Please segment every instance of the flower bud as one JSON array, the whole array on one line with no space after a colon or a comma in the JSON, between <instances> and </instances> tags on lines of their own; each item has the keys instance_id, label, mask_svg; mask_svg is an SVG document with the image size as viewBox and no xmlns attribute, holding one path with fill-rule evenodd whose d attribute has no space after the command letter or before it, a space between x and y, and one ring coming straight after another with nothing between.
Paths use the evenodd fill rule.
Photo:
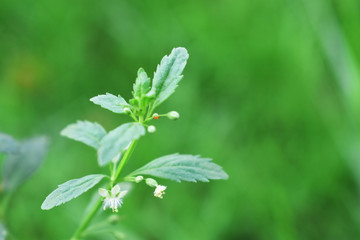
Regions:
<instances>
[{"instance_id":1,"label":"flower bud","mask_svg":"<svg viewBox=\"0 0 360 240\"><path fill-rule=\"evenodd\" d=\"M125 107L123 111L127 114L131 113L131 112L130 108Z\"/></svg>"},{"instance_id":2,"label":"flower bud","mask_svg":"<svg viewBox=\"0 0 360 240\"><path fill-rule=\"evenodd\" d=\"M154 119L159 119L159 117L160 117L158 113L154 113L153 116Z\"/></svg>"},{"instance_id":3,"label":"flower bud","mask_svg":"<svg viewBox=\"0 0 360 240\"><path fill-rule=\"evenodd\" d=\"M144 178L143 176L136 176L135 179L136 184L137 183L141 182Z\"/></svg>"},{"instance_id":4,"label":"flower bud","mask_svg":"<svg viewBox=\"0 0 360 240\"><path fill-rule=\"evenodd\" d=\"M156 187L158 185L156 181L157 180L151 179L153 178L148 178L145 180L147 185L151 187Z\"/></svg>"},{"instance_id":5,"label":"flower bud","mask_svg":"<svg viewBox=\"0 0 360 240\"><path fill-rule=\"evenodd\" d=\"M172 120L175 120L179 118L180 117L179 113L175 111L170 111L172 112L167 113L167 117Z\"/></svg>"},{"instance_id":6,"label":"flower bud","mask_svg":"<svg viewBox=\"0 0 360 240\"><path fill-rule=\"evenodd\" d=\"M156 131L156 127L154 125L150 125L149 127L148 125L147 131L150 133L154 133Z\"/></svg>"}]
</instances>

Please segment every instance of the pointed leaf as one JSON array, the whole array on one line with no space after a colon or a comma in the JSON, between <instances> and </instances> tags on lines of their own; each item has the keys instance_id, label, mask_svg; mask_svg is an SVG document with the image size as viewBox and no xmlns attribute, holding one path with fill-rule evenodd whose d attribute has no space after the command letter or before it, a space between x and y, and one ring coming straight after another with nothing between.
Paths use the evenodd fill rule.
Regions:
<instances>
[{"instance_id":1,"label":"pointed leaf","mask_svg":"<svg viewBox=\"0 0 360 240\"><path fill-rule=\"evenodd\" d=\"M111 131L103 138L100 144L100 148L98 150L98 156L99 166L103 166L107 164L123 150L134 140L145 134L145 129L141 124L137 123L126 123Z\"/></svg>"},{"instance_id":2,"label":"pointed leaf","mask_svg":"<svg viewBox=\"0 0 360 240\"><path fill-rule=\"evenodd\" d=\"M149 92L151 87L151 83L150 79L143 68L141 68L138 70L137 77L135 84L133 86L133 97L139 100Z\"/></svg>"},{"instance_id":3,"label":"pointed leaf","mask_svg":"<svg viewBox=\"0 0 360 240\"><path fill-rule=\"evenodd\" d=\"M51 193L51 194L47 196L41 207L44 210L48 210L56 206L58 206L71 200L79 196L96 185L98 183L105 177L105 175L99 174L93 174L95 175L90 175L77 179L70 180L58 186L58 188Z\"/></svg>"},{"instance_id":4,"label":"pointed leaf","mask_svg":"<svg viewBox=\"0 0 360 240\"><path fill-rule=\"evenodd\" d=\"M40 167L44 159L46 153L48 142L45 137L35 137L21 142L19 152L13 154L9 154L5 159L3 170L4 185L6 190L13 190L22 183L32 176L36 170Z\"/></svg>"},{"instance_id":5,"label":"pointed leaf","mask_svg":"<svg viewBox=\"0 0 360 240\"><path fill-rule=\"evenodd\" d=\"M146 95L155 97L154 103L154 107L158 106L161 103L169 97L175 90L179 81L180 81L183 76L181 75L186 63L189 56L187 50L181 47L177 47L179 48L174 48L169 56L165 56L161 61L157 68L156 72L155 72L151 91Z\"/></svg>"},{"instance_id":6,"label":"pointed leaf","mask_svg":"<svg viewBox=\"0 0 360 240\"><path fill-rule=\"evenodd\" d=\"M86 121L77 121L76 123L68 125L68 126L61 131L61 135L77 141L79 141L96 149L100 148L100 142L102 138L106 135L106 132L102 126L97 123L93 123Z\"/></svg>"},{"instance_id":7,"label":"pointed leaf","mask_svg":"<svg viewBox=\"0 0 360 240\"><path fill-rule=\"evenodd\" d=\"M106 93L106 95L99 95L92 98L89 100L98 105L99 105L104 108L116 113L124 113L124 108L129 106L129 104L120 96L116 96L109 93Z\"/></svg>"},{"instance_id":8,"label":"pointed leaf","mask_svg":"<svg viewBox=\"0 0 360 240\"><path fill-rule=\"evenodd\" d=\"M156 159L139 169L130 174L130 176L143 175L149 175L162 178L173 180L179 182L182 180L192 182L200 181L207 182L211 179L227 179L228 175L224 172L220 166L214 163L208 158L201 158L200 156L188 155L172 154Z\"/></svg>"},{"instance_id":9,"label":"pointed leaf","mask_svg":"<svg viewBox=\"0 0 360 240\"><path fill-rule=\"evenodd\" d=\"M19 144L14 138L9 135L2 133L0 133L0 153L14 153L18 151L19 151Z\"/></svg>"}]
</instances>

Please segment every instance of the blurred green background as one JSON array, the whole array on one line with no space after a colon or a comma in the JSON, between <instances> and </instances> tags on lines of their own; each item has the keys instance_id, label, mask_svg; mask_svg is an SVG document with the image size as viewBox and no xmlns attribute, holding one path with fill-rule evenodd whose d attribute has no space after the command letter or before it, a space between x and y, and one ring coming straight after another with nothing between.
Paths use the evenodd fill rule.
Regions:
<instances>
[{"instance_id":1,"label":"blurred green background","mask_svg":"<svg viewBox=\"0 0 360 240\"><path fill-rule=\"evenodd\" d=\"M360 173L360 86L359 70L360 48L360 2L355 0L318 0L168 1L93 1L1 0L0 5L0 131L10 134L19 139L45 133L52 141L45 163L33 178L19 189L9 207L9 227L17 239L68 239L75 229L91 197L91 192L50 211L42 211L40 207L43 200L60 183L99 171L94 149L59 136L61 129L77 120L98 121L109 131L130 118L112 113L88 101L93 96L107 92L120 94L128 100L138 67L143 67L151 76L163 56L170 53L173 47L182 46L188 49L190 56L183 78L175 94L157 110L161 113L176 110L182 115L179 121L158 120L156 134L148 135L141 140L126 170L128 172L159 156L177 152L211 157L230 174L229 180L195 184L160 181L169 187L163 200L153 198L151 189L142 184L133 189L119 213L121 220L119 229L124 230L129 239L213 240L324 239L360 239L360 206L359 195Z\"/></svg>"}]
</instances>

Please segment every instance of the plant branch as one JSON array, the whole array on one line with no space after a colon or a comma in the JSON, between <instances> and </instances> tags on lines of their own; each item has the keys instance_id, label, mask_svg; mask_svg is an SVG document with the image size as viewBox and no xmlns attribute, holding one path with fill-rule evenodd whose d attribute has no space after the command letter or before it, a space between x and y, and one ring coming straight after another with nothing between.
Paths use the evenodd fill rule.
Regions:
<instances>
[{"instance_id":1,"label":"plant branch","mask_svg":"<svg viewBox=\"0 0 360 240\"><path fill-rule=\"evenodd\" d=\"M89 214L85 217L72 237L71 240L79 240L86 229L96 214L102 203L100 196L98 199L91 210L90 210ZM107 190L110 190L112 186L116 181L120 175L125 165L129 159L138 141L139 140L134 140L129 147L121 161L116 171L115 176L113 173L111 179L111 183L108 185Z\"/></svg>"}]
</instances>

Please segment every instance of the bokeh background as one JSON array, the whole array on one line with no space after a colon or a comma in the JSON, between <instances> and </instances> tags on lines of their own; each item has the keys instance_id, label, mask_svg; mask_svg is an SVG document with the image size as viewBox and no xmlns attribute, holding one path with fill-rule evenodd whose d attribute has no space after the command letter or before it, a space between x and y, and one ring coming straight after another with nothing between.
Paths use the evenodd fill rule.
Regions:
<instances>
[{"instance_id":1,"label":"bokeh background","mask_svg":"<svg viewBox=\"0 0 360 240\"><path fill-rule=\"evenodd\" d=\"M158 112L164 113L174 109L182 115L179 121L161 119L156 123L157 133L142 138L126 170L128 172L157 157L175 152L197 154L212 158L225 169L230 176L229 180L195 184L160 181L169 187L163 200L153 198L151 189L141 183L132 190L119 214L121 220L118 228L126 233L127 239L218 240L360 239L360 203L359 198L360 170L360 85L359 70L360 48L360 2L355 0L236 0L132 1L115 0L101 1L69 1L53 0L23 1L1 0L0 5L0 130L19 139L45 133L52 141L45 163L33 178L16 192L8 210L10 231L19 239L68 239L75 229L92 195L88 193L66 204L49 211L41 211L40 206L45 197L60 183L89 174L108 171L97 166L95 151L87 146L61 137L59 133L65 126L78 120L97 121L109 130L131 119L102 109L89 101L91 97L108 92L121 95L128 100L138 67L143 67L151 76L163 56L170 53L173 47L182 46L188 49L190 56L184 77L174 95L159 107Z\"/></svg>"}]
</instances>

